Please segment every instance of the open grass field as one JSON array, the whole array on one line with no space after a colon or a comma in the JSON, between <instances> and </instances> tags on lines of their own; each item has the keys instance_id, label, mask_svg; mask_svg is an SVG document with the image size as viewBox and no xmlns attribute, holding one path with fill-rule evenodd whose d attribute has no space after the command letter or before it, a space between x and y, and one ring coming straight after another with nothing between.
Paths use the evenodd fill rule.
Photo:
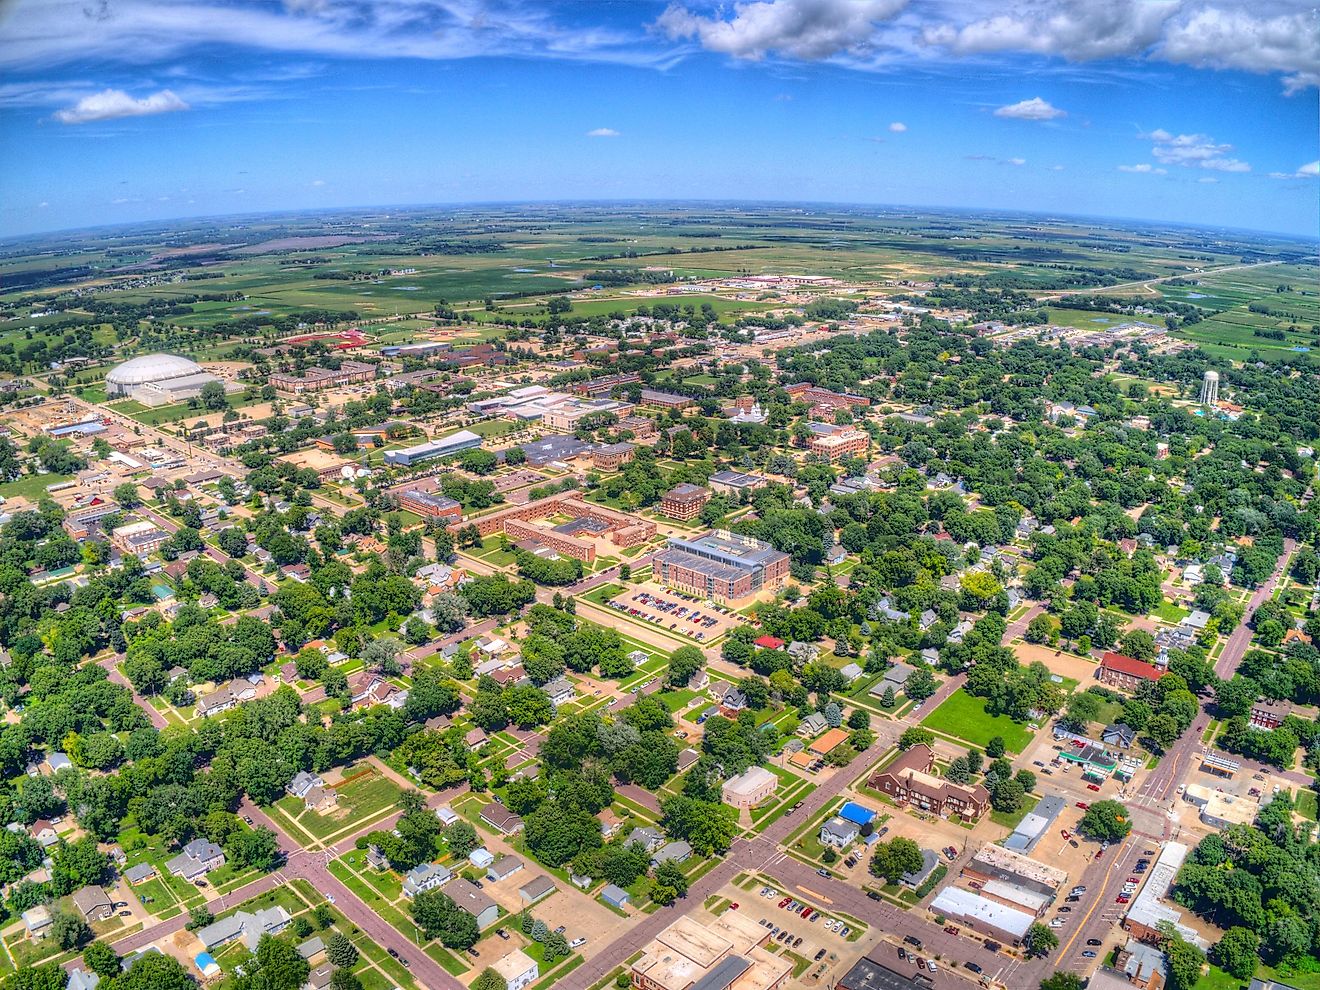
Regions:
<instances>
[{"instance_id":1,"label":"open grass field","mask_svg":"<svg viewBox=\"0 0 1320 990\"><path fill-rule=\"evenodd\" d=\"M982 748L995 736L1001 736L1010 752L1021 752L1032 738L1032 733L1027 727L1003 715L986 714L984 701L959 689L922 721L922 725L933 730L965 741Z\"/></svg>"}]
</instances>

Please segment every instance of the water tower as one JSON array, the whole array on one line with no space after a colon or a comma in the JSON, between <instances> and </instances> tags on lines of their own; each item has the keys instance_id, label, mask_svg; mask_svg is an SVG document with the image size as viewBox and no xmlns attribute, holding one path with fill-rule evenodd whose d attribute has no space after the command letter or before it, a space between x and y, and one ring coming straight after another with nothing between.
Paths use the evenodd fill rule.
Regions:
<instances>
[{"instance_id":1,"label":"water tower","mask_svg":"<svg viewBox=\"0 0 1320 990\"><path fill-rule=\"evenodd\" d=\"M1214 405L1218 402L1219 382L1219 373L1209 369L1204 375L1199 400L1202 405Z\"/></svg>"}]
</instances>

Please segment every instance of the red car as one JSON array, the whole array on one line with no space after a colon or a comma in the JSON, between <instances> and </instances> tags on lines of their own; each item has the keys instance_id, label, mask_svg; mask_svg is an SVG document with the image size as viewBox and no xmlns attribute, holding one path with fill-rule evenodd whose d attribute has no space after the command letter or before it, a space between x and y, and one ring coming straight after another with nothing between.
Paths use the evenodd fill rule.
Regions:
<instances>
[{"instance_id":1,"label":"red car","mask_svg":"<svg viewBox=\"0 0 1320 990\"><path fill-rule=\"evenodd\" d=\"M1116 903L1123 904L1129 903L1130 898L1125 895L1121 895L1116 898Z\"/></svg>"},{"instance_id":2,"label":"red car","mask_svg":"<svg viewBox=\"0 0 1320 990\"><path fill-rule=\"evenodd\" d=\"M738 902L734 902L730 904L730 910L737 910L740 906Z\"/></svg>"},{"instance_id":3,"label":"red car","mask_svg":"<svg viewBox=\"0 0 1320 990\"><path fill-rule=\"evenodd\" d=\"M1077 802L1075 807L1084 811L1089 809L1089 804L1084 802Z\"/></svg>"},{"instance_id":4,"label":"red car","mask_svg":"<svg viewBox=\"0 0 1320 990\"><path fill-rule=\"evenodd\" d=\"M786 897L778 903L778 907L782 909L786 907L791 901L791 897Z\"/></svg>"},{"instance_id":5,"label":"red car","mask_svg":"<svg viewBox=\"0 0 1320 990\"><path fill-rule=\"evenodd\" d=\"M1071 833L1066 829L1061 829L1061 836L1065 839L1071 839Z\"/></svg>"},{"instance_id":6,"label":"red car","mask_svg":"<svg viewBox=\"0 0 1320 990\"><path fill-rule=\"evenodd\" d=\"M808 906L803 908L799 913L801 917L806 917L811 914L813 909Z\"/></svg>"},{"instance_id":7,"label":"red car","mask_svg":"<svg viewBox=\"0 0 1320 990\"><path fill-rule=\"evenodd\" d=\"M1097 784L1087 784L1087 789L1095 792L1099 792L1100 788Z\"/></svg>"},{"instance_id":8,"label":"red car","mask_svg":"<svg viewBox=\"0 0 1320 990\"><path fill-rule=\"evenodd\" d=\"M1096 854L1094 858L1097 860L1101 859L1103 855L1103 850L1097 850Z\"/></svg>"}]
</instances>

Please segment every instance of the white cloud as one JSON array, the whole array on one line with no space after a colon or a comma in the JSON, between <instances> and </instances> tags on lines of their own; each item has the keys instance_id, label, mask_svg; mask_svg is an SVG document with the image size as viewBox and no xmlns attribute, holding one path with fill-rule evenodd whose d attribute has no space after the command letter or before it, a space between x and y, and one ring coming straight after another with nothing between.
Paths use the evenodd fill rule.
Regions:
<instances>
[{"instance_id":1,"label":"white cloud","mask_svg":"<svg viewBox=\"0 0 1320 990\"><path fill-rule=\"evenodd\" d=\"M1198 178L1197 182L1201 184L1218 184L1220 179L1210 176L1205 176Z\"/></svg>"},{"instance_id":2,"label":"white cloud","mask_svg":"<svg viewBox=\"0 0 1320 990\"><path fill-rule=\"evenodd\" d=\"M38 208L46 208L50 205L47 201L43 201L38 204Z\"/></svg>"},{"instance_id":3,"label":"white cloud","mask_svg":"<svg viewBox=\"0 0 1320 990\"><path fill-rule=\"evenodd\" d=\"M896 121L891 123L890 123L888 128L890 132L897 133L905 133L908 129L907 125L902 122Z\"/></svg>"},{"instance_id":4,"label":"white cloud","mask_svg":"<svg viewBox=\"0 0 1320 990\"><path fill-rule=\"evenodd\" d=\"M65 124L80 124L99 121L180 111L189 109L189 105L168 88L142 98L134 98L122 90L107 89L100 92L80 99L73 106L56 112L55 119Z\"/></svg>"},{"instance_id":5,"label":"white cloud","mask_svg":"<svg viewBox=\"0 0 1320 990\"><path fill-rule=\"evenodd\" d=\"M1320 177L1320 160L1301 165L1296 171L1291 173L1279 172L1268 172L1268 178L1281 180L1292 179L1312 179Z\"/></svg>"},{"instance_id":6,"label":"white cloud","mask_svg":"<svg viewBox=\"0 0 1320 990\"><path fill-rule=\"evenodd\" d=\"M1202 68L1229 68L1261 73L1285 73L1285 88L1289 93L1320 84L1320 21L1313 8L1303 9L1297 4L1290 9L1274 4L1256 2L1235 7L1202 5L1195 9L1187 9L1171 20L1155 53L1161 58Z\"/></svg>"},{"instance_id":7,"label":"white cloud","mask_svg":"<svg viewBox=\"0 0 1320 990\"><path fill-rule=\"evenodd\" d=\"M1015 157L1004 160L1009 164L1016 166L1021 166L1026 164L1026 159L1018 157Z\"/></svg>"},{"instance_id":8,"label":"white cloud","mask_svg":"<svg viewBox=\"0 0 1320 990\"><path fill-rule=\"evenodd\" d=\"M1142 174L1157 174L1162 175L1167 174L1167 170L1163 168L1159 168L1147 163L1142 163L1134 165L1118 165L1117 169L1122 172Z\"/></svg>"},{"instance_id":9,"label":"white cloud","mask_svg":"<svg viewBox=\"0 0 1320 990\"><path fill-rule=\"evenodd\" d=\"M1248 172L1252 169L1249 163L1230 156L1234 148L1231 144L1218 142L1205 134L1183 134L1175 135L1163 129L1157 129L1143 136L1153 142L1152 155L1160 164L1194 167L1226 172Z\"/></svg>"},{"instance_id":10,"label":"white cloud","mask_svg":"<svg viewBox=\"0 0 1320 990\"><path fill-rule=\"evenodd\" d=\"M770 52L805 60L819 60L845 53L861 53L867 49L877 22L890 20L906 5L906 0L756 0L734 3L731 19L720 16L703 16L678 3L671 4L655 22L655 27L672 40L695 39L704 49L751 60L761 60Z\"/></svg>"},{"instance_id":11,"label":"white cloud","mask_svg":"<svg viewBox=\"0 0 1320 990\"><path fill-rule=\"evenodd\" d=\"M1067 112L1055 107L1038 96L1017 103L1000 107L994 111L994 116L1022 120L1043 121L1052 120L1065 116Z\"/></svg>"},{"instance_id":12,"label":"white cloud","mask_svg":"<svg viewBox=\"0 0 1320 990\"><path fill-rule=\"evenodd\" d=\"M312 180L311 185L314 187L321 187L325 185L325 180L321 179Z\"/></svg>"},{"instance_id":13,"label":"white cloud","mask_svg":"<svg viewBox=\"0 0 1320 990\"><path fill-rule=\"evenodd\" d=\"M1032 3L995 5L995 14L960 25L946 23L925 27L921 36L924 43L962 56L1015 51L1062 57L1071 61L1085 61L1137 54L1156 42L1165 21L1177 10L1180 0L1038 0Z\"/></svg>"},{"instance_id":14,"label":"white cloud","mask_svg":"<svg viewBox=\"0 0 1320 990\"><path fill-rule=\"evenodd\" d=\"M1048 167L1053 171L1064 171L1066 167L1060 164L1056 164Z\"/></svg>"},{"instance_id":15,"label":"white cloud","mask_svg":"<svg viewBox=\"0 0 1320 990\"><path fill-rule=\"evenodd\" d=\"M599 127L586 132L586 137L597 138L611 138L620 136L620 132L614 129L606 127Z\"/></svg>"}]
</instances>

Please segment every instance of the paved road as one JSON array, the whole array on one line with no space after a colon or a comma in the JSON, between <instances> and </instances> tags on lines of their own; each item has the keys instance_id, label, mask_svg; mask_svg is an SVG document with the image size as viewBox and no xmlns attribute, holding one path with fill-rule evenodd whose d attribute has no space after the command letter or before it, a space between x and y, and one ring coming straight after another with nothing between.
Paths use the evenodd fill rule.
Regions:
<instances>
[{"instance_id":1,"label":"paved road","mask_svg":"<svg viewBox=\"0 0 1320 990\"><path fill-rule=\"evenodd\" d=\"M279 846L288 859L282 873L288 877L305 879L318 891L333 899L335 905L350 922L362 930L377 944L388 950L392 949L409 962L412 975L425 990L463 990L463 985L391 925L384 921L353 892L329 872L327 865L331 854L305 852L279 825L249 800L244 799L240 810L259 824L264 825L276 834Z\"/></svg>"},{"instance_id":2,"label":"paved road","mask_svg":"<svg viewBox=\"0 0 1320 990\"><path fill-rule=\"evenodd\" d=\"M586 990L643 947L681 914L700 906L706 897L721 888L740 872L766 871L774 861L788 862L778 848L802 821L815 815L828 803L834 800L857 778L845 768L817 786L792 816L782 816L768 826L760 836L737 839L720 864L693 884L684 900L669 909L662 909L646 916L555 986L557 990ZM877 733L876 742L853 761L852 767L867 772L895 743L905 726L901 723L872 723ZM879 906L842 881L828 881L830 890L853 891L864 901L851 914L882 930L877 913ZM959 675L946 681L926 704L932 708L963 684L965 676ZM909 920L922 931L932 926L916 917ZM826 883L809 870L813 879L821 883Z\"/></svg>"},{"instance_id":3,"label":"paved road","mask_svg":"<svg viewBox=\"0 0 1320 990\"><path fill-rule=\"evenodd\" d=\"M126 677L118 670L118 664L123 658L122 654L113 653L108 656L104 657L97 661L98 665L107 671L109 680L129 691L132 695L134 701L143 711L157 730L162 730L168 727L169 723L165 716L151 705L145 698L138 694Z\"/></svg>"}]
</instances>

